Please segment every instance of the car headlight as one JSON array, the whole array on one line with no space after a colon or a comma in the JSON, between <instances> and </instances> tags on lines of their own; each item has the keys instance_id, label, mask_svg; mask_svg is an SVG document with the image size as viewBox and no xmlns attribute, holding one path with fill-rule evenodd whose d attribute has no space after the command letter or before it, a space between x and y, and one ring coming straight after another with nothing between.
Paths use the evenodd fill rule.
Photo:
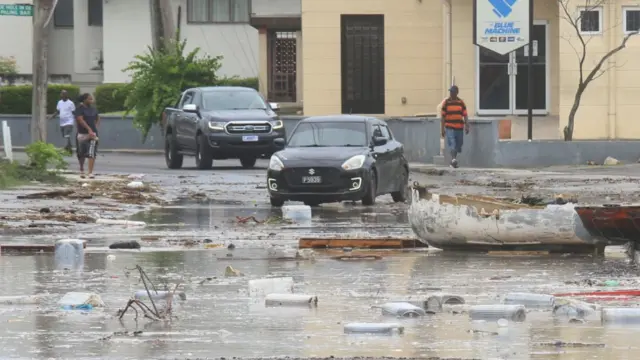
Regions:
<instances>
[{"instance_id":1,"label":"car headlight","mask_svg":"<svg viewBox=\"0 0 640 360\"><path fill-rule=\"evenodd\" d=\"M224 126L225 124L224 122L220 122L210 121L208 124L209 128L212 130L224 130Z\"/></svg>"},{"instance_id":2,"label":"car headlight","mask_svg":"<svg viewBox=\"0 0 640 360\"><path fill-rule=\"evenodd\" d=\"M273 155L270 160L268 169L275 171L280 171L284 169L284 165L283 163L277 156Z\"/></svg>"},{"instance_id":3,"label":"car headlight","mask_svg":"<svg viewBox=\"0 0 640 360\"><path fill-rule=\"evenodd\" d=\"M353 170L361 168L363 166L366 159L365 155L356 155L347 160L342 164L342 168L346 170Z\"/></svg>"},{"instance_id":4,"label":"car headlight","mask_svg":"<svg viewBox=\"0 0 640 360\"><path fill-rule=\"evenodd\" d=\"M270 123L272 127L272 129L276 130L277 129L281 129L284 125L282 120L273 120L275 121L270 121Z\"/></svg>"}]
</instances>

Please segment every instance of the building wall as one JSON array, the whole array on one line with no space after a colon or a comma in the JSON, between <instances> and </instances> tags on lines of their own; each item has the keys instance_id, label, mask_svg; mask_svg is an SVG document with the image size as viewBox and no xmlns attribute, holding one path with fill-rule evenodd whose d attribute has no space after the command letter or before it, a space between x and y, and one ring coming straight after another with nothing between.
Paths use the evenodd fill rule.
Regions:
<instances>
[{"instance_id":1,"label":"building wall","mask_svg":"<svg viewBox=\"0 0 640 360\"><path fill-rule=\"evenodd\" d=\"M172 0L173 8L173 17L177 16L178 5L182 5L182 38L187 40L188 51L199 47L202 54L207 54L213 56L223 55L222 67L220 71L220 75L245 77L258 76L258 35L256 30L247 24L189 24L186 20L186 0ZM151 19L148 1L110 0L104 4L104 72L104 82L126 82L130 77L122 71L135 56L145 51L148 45L151 45Z\"/></svg>"},{"instance_id":2,"label":"building wall","mask_svg":"<svg viewBox=\"0 0 640 360\"><path fill-rule=\"evenodd\" d=\"M15 57L18 69L18 73L25 74L30 74L32 71L32 37L33 32L32 17L16 16L0 16L0 56L5 57ZM18 3L28 4L32 4L32 0L20 1Z\"/></svg>"},{"instance_id":3,"label":"building wall","mask_svg":"<svg viewBox=\"0 0 640 360\"><path fill-rule=\"evenodd\" d=\"M385 14L385 103L386 115L394 116L411 115L432 110L444 94L442 87L443 58L442 53L442 5L441 1L389 0L302 0L303 70L303 94L305 115L341 113L340 14ZM406 97L407 103L403 106L401 97Z\"/></svg>"},{"instance_id":4,"label":"building wall","mask_svg":"<svg viewBox=\"0 0 640 360\"><path fill-rule=\"evenodd\" d=\"M640 138L640 124L634 121L640 108L640 46L640 38L634 36L627 44L627 48L620 52L604 65L606 72L600 77L588 85L575 118L574 139ZM593 67L607 52L620 44L624 35L622 26L623 6L628 5L637 6L637 2L618 0L604 5L602 9L603 33L591 36L583 35L584 39L588 40L587 53L583 74L586 77ZM579 80L579 67L573 47L579 46L579 39L574 30L568 22L561 20L560 31L568 46L560 46L560 129L566 126ZM570 4L572 9L584 4L574 0Z\"/></svg>"}]
</instances>

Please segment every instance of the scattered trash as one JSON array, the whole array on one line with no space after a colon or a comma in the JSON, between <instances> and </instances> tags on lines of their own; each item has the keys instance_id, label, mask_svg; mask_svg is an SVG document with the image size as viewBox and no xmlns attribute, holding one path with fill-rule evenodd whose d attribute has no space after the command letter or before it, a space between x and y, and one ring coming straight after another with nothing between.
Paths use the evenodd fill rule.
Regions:
<instances>
[{"instance_id":1,"label":"scattered trash","mask_svg":"<svg viewBox=\"0 0 640 360\"><path fill-rule=\"evenodd\" d=\"M52 190L54 191L39 192L25 195L21 195L17 196L17 199L50 199L54 198L67 197L74 193L76 190Z\"/></svg>"},{"instance_id":2,"label":"scattered trash","mask_svg":"<svg viewBox=\"0 0 640 360\"><path fill-rule=\"evenodd\" d=\"M141 189L145 187L145 185L140 181L132 181L126 185L127 188L132 189Z\"/></svg>"},{"instance_id":3,"label":"scattered trash","mask_svg":"<svg viewBox=\"0 0 640 360\"><path fill-rule=\"evenodd\" d=\"M555 302L555 297L552 295L539 294L531 293L509 293L504 297L503 302L504 304L513 305L523 305L527 308L539 308L553 309Z\"/></svg>"},{"instance_id":4,"label":"scattered trash","mask_svg":"<svg viewBox=\"0 0 640 360\"><path fill-rule=\"evenodd\" d=\"M29 295L7 296L0 296L0 305L36 305L41 303L47 298L51 296L47 294L48 295Z\"/></svg>"},{"instance_id":5,"label":"scattered trash","mask_svg":"<svg viewBox=\"0 0 640 360\"><path fill-rule=\"evenodd\" d=\"M516 322L523 322L526 318L526 311L524 305L474 305L469 308L469 315L472 320L494 320L505 319Z\"/></svg>"},{"instance_id":6,"label":"scattered trash","mask_svg":"<svg viewBox=\"0 0 640 360\"><path fill-rule=\"evenodd\" d=\"M317 306L318 300L317 296L300 294L268 294L265 298L265 306L308 306L313 307Z\"/></svg>"},{"instance_id":7,"label":"scattered trash","mask_svg":"<svg viewBox=\"0 0 640 360\"><path fill-rule=\"evenodd\" d=\"M235 249L236 246L232 243L230 243L227 247L228 250L232 250ZM205 241L206 243L206 240Z\"/></svg>"},{"instance_id":8,"label":"scattered trash","mask_svg":"<svg viewBox=\"0 0 640 360\"><path fill-rule=\"evenodd\" d=\"M636 324L640 324L640 308L603 308L601 312L601 319L602 323Z\"/></svg>"},{"instance_id":9,"label":"scattered trash","mask_svg":"<svg viewBox=\"0 0 640 360\"><path fill-rule=\"evenodd\" d=\"M581 319L586 317L595 313L597 309L596 305L573 299L565 298L560 298L556 300L553 310L553 316L559 316L568 317L572 319Z\"/></svg>"},{"instance_id":10,"label":"scattered trash","mask_svg":"<svg viewBox=\"0 0 640 360\"><path fill-rule=\"evenodd\" d=\"M236 216L237 223L241 224L245 224L251 221L257 224L261 224L265 221L261 221L255 218L255 216L251 216L245 217Z\"/></svg>"},{"instance_id":11,"label":"scattered trash","mask_svg":"<svg viewBox=\"0 0 640 360\"><path fill-rule=\"evenodd\" d=\"M342 255L332 256L331 259L343 261L354 260L379 260L383 259L383 257L379 255L373 254L344 254L346 255Z\"/></svg>"},{"instance_id":12,"label":"scattered trash","mask_svg":"<svg viewBox=\"0 0 640 360\"><path fill-rule=\"evenodd\" d=\"M292 294L293 292L294 282L292 277L281 277L277 278L270 278L251 280L248 283L249 292L250 296L265 296L268 294L280 294L287 293Z\"/></svg>"},{"instance_id":13,"label":"scattered trash","mask_svg":"<svg viewBox=\"0 0 640 360\"><path fill-rule=\"evenodd\" d=\"M279 246L273 245L267 249L267 257L271 259L295 259L298 253L298 250L292 247L284 246Z\"/></svg>"},{"instance_id":14,"label":"scattered trash","mask_svg":"<svg viewBox=\"0 0 640 360\"><path fill-rule=\"evenodd\" d=\"M103 219L101 218L96 220L97 225L98 224L109 225L123 225L127 227L142 227L146 226L146 223L141 221L122 220L116 219Z\"/></svg>"},{"instance_id":15,"label":"scattered trash","mask_svg":"<svg viewBox=\"0 0 640 360\"><path fill-rule=\"evenodd\" d=\"M114 244L109 245L109 249L139 249L142 247L141 246L137 241L133 240L131 241L127 241L112 243Z\"/></svg>"},{"instance_id":16,"label":"scattered trash","mask_svg":"<svg viewBox=\"0 0 640 360\"><path fill-rule=\"evenodd\" d=\"M350 323L345 325L344 326L344 333L351 333L384 334L388 334L396 332L400 334L404 333L404 327L397 323Z\"/></svg>"},{"instance_id":17,"label":"scattered trash","mask_svg":"<svg viewBox=\"0 0 640 360\"><path fill-rule=\"evenodd\" d=\"M243 276L243 273L229 265L225 269L225 276L228 277L234 277Z\"/></svg>"},{"instance_id":18,"label":"scattered trash","mask_svg":"<svg viewBox=\"0 0 640 360\"><path fill-rule=\"evenodd\" d=\"M613 165L617 165L621 164L621 162L615 158L609 156L604 160L603 165L608 166Z\"/></svg>"},{"instance_id":19,"label":"scattered trash","mask_svg":"<svg viewBox=\"0 0 640 360\"><path fill-rule=\"evenodd\" d=\"M111 254L107 256L107 260L110 261L114 261L116 258L116 256L112 254Z\"/></svg>"},{"instance_id":20,"label":"scattered trash","mask_svg":"<svg viewBox=\"0 0 640 360\"><path fill-rule=\"evenodd\" d=\"M604 286L611 287L615 287L620 285L619 281L615 280L607 280L604 282Z\"/></svg>"},{"instance_id":21,"label":"scattered trash","mask_svg":"<svg viewBox=\"0 0 640 360\"><path fill-rule=\"evenodd\" d=\"M580 292L564 293L554 294L555 297L633 297L640 296L640 290L619 290L615 291L602 291L584 292Z\"/></svg>"},{"instance_id":22,"label":"scattered trash","mask_svg":"<svg viewBox=\"0 0 640 360\"><path fill-rule=\"evenodd\" d=\"M297 223L307 223L311 221L312 215L312 211L310 206L304 205L286 205L282 207L282 215L283 219L291 220Z\"/></svg>"},{"instance_id":23,"label":"scattered trash","mask_svg":"<svg viewBox=\"0 0 640 360\"><path fill-rule=\"evenodd\" d=\"M381 306L383 316L384 315L389 315L401 317L415 317L427 315L424 309L407 302L389 302L391 303L386 303Z\"/></svg>"},{"instance_id":24,"label":"scattered trash","mask_svg":"<svg viewBox=\"0 0 640 360\"><path fill-rule=\"evenodd\" d=\"M142 312L144 318L147 318L154 321L167 320L171 319L173 298L178 288L179 284L176 284L173 291L168 291L168 296L164 297L165 302L165 306L159 309L156 305L153 294L158 294L160 293L156 288L142 268L138 265L133 269L128 270L136 270L140 273L140 278L144 286L147 293L147 297L151 303L151 308L142 301L135 298L128 301L124 309L118 310L117 315L121 320L130 308L135 312L135 319L137 320L139 315L138 310ZM183 299L187 299L185 295Z\"/></svg>"},{"instance_id":25,"label":"scattered trash","mask_svg":"<svg viewBox=\"0 0 640 360\"><path fill-rule=\"evenodd\" d=\"M80 292L68 292L58 301L58 305L63 306L69 306L73 308L84 309L78 307L84 305L89 305L93 308L98 307L104 307L105 305L101 298L98 294L94 293Z\"/></svg>"},{"instance_id":26,"label":"scattered trash","mask_svg":"<svg viewBox=\"0 0 640 360\"><path fill-rule=\"evenodd\" d=\"M554 342L548 342L538 343L534 345L540 346L563 347L581 348L588 347L592 348L594 347L598 348L602 348L606 347L606 345L602 343L587 343L571 342L558 341Z\"/></svg>"},{"instance_id":27,"label":"scattered trash","mask_svg":"<svg viewBox=\"0 0 640 360\"><path fill-rule=\"evenodd\" d=\"M131 180L141 180L146 175L142 174L130 174L127 178Z\"/></svg>"},{"instance_id":28,"label":"scattered trash","mask_svg":"<svg viewBox=\"0 0 640 360\"><path fill-rule=\"evenodd\" d=\"M177 295L181 300L186 301L186 295L183 291L177 292L173 292L164 290L147 292L147 290L137 290L134 295L134 299L140 300L144 300L149 299L149 294L153 300L165 300L171 296Z\"/></svg>"}]
</instances>

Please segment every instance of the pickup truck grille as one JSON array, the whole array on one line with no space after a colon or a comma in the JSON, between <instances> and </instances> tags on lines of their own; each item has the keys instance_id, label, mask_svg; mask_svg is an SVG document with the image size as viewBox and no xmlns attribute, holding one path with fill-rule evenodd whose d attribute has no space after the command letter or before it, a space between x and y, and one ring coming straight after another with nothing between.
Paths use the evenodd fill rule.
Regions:
<instances>
[{"instance_id":1,"label":"pickup truck grille","mask_svg":"<svg viewBox=\"0 0 640 360\"><path fill-rule=\"evenodd\" d=\"M226 131L230 134L242 134L253 133L251 134L260 133L271 133L271 124L262 122L260 123L237 123L231 122L226 125Z\"/></svg>"}]
</instances>

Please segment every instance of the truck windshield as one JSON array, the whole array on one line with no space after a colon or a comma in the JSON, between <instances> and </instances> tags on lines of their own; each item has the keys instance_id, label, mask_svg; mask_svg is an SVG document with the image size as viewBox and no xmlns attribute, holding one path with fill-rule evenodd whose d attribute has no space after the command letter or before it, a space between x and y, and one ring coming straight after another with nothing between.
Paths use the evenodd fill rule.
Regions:
<instances>
[{"instance_id":1,"label":"truck windshield","mask_svg":"<svg viewBox=\"0 0 640 360\"><path fill-rule=\"evenodd\" d=\"M212 91L202 93L202 108L206 111L231 110L266 109L267 105L258 93L251 91L230 91L226 92L220 91Z\"/></svg>"},{"instance_id":2,"label":"truck windshield","mask_svg":"<svg viewBox=\"0 0 640 360\"><path fill-rule=\"evenodd\" d=\"M287 147L345 147L349 146L358 147L367 147L367 142L366 127L364 122L339 122L314 122L302 123L298 126L288 142Z\"/></svg>"}]
</instances>

